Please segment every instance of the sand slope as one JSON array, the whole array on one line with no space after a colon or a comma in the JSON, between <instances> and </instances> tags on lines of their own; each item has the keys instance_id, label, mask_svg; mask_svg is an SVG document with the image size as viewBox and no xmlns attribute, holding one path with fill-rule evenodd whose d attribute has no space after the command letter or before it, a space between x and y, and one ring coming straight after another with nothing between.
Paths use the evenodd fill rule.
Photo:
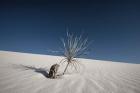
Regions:
<instances>
[{"instance_id":1,"label":"sand slope","mask_svg":"<svg viewBox=\"0 0 140 93\"><path fill-rule=\"evenodd\" d=\"M115 62L105 61L96 60L84 59L79 59L83 65L83 66L80 72L78 73L75 72L67 74L60 78L56 79L50 79L46 77L46 73L52 64L57 63L62 59L62 57L45 55L41 55L22 53L12 52L0 51L0 93L140 93L140 65L138 64L132 64ZM61 70L58 72L61 73Z\"/></svg>"}]
</instances>

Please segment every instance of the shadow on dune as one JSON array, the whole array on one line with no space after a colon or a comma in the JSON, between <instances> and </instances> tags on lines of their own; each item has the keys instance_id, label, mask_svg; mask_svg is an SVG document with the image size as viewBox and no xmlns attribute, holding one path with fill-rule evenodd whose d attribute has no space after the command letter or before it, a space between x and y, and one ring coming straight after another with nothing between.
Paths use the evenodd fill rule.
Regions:
<instances>
[{"instance_id":1,"label":"shadow on dune","mask_svg":"<svg viewBox=\"0 0 140 93\"><path fill-rule=\"evenodd\" d=\"M47 68L38 68L34 66L30 66L22 65L14 65L14 68L22 70L31 70L37 73L39 73L46 77L46 78L50 78L48 76L48 72L49 72Z\"/></svg>"}]
</instances>

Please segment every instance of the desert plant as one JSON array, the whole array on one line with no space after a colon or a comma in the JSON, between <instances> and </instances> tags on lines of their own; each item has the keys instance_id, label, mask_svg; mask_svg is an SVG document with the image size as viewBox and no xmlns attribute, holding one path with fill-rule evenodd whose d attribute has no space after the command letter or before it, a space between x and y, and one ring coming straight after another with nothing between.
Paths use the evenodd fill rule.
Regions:
<instances>
[{"instance_id":1,"label":"desert plant","mask_svg":"<svg viewBox=\"0 0 140 93\"><path fill-rule=\"evenodd\" d=\"M63 37L62 41L64 48L64 54L65 58L63 59L62 60L60 63L62 62L66 62L67 64L64 70L63 74L63 76L70 65L76 69L77 70L79 66L80 63L79 62L76 58L82 55L82 53L83 55L88 46L88 39L86 38L84 39L82 35L78 36L74 36L74 34L71 34L67 32L67 37L64 39Z\"/></svg>"}]
</instances>

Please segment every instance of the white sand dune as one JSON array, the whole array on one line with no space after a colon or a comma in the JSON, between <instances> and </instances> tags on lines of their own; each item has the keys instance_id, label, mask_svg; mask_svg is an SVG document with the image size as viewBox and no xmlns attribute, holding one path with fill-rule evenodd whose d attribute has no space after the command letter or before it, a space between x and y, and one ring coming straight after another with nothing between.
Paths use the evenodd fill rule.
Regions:
<instances>
[{"instance_id":1,"label":"white sand dune","mask_svg":"<svg viewBox=\"0 0 140 93\"><path fill-rule=\"evenodd\" d=\"M0 51L0 93L140 93L140 64L135 64L123 63L107 61L94 60L86 59L79 59L83 65L79 73L73 72L74 73L69 72L69 74L66 74L60 78L56 79L50 79L46 77L47 72L52 64L57 63L62 59L62 57L45 55L29 54L25 53L21 53L4 51ZM58 71L61 73L63 69L62 69Z\"/></svg>"}]
</instances>

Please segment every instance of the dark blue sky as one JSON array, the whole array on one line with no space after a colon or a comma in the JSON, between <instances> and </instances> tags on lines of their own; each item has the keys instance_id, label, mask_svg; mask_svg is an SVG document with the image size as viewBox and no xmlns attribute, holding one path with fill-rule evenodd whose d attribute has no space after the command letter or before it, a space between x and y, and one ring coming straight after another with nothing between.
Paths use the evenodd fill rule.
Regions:
<instances>
[{"instance_id":1,"label":"dark blue sky","mask_svg":"<svg viewBox=\"0 0 140 93\"><path fill-rule=\"evenodd\" d=\"M107 60L118 61L134 63L140 63L140 1L131 0L133 1L127 0L86 0L29 0L5 0L0 2L0 50L17 51L21 52L45 54L62 54L56 52L62 50L62 44L60 38L66 36L66 28L69 27L69 32L73 33L77 35L84 33L84 36L88 36L90 41L93 41L92 45L90 45L89 50L90 50L86 56L88 58L98 59L103 60ZM55 52L49 52L53 50Z\"/></svg>"}]
</instances>

